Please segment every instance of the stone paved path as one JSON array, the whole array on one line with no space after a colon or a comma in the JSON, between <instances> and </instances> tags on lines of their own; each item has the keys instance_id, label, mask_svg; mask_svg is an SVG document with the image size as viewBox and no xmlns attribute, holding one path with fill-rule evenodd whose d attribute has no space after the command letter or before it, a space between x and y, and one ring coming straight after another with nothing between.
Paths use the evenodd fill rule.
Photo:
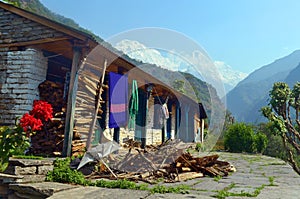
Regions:
<instances>
[{"instance_id":1,"label":"stone paved path","mask_svg":"<svg viewBox=\"0 0 300 199\"><path fill-rule=\"evenodd\" d=\"M295 173L291 167L281 160L265 156L259 155L236 154L228 153L217 153L220 155L220 159L230 162L236 167L237 171L229 176L221 179L208 177L195 179L179 183L163 184L167 186L174 186L180 184L185 184L191 187L192 189L189 194L151 194L146 191L141 191L118 189L108 189L93 187L76 187L76 188L58 192L51 196L52 199L65 198L79 199L83 198L90 199L102 198L113 199L128 199L142 198L149 199L164 199L199 198L203 199L210 198L216 198L216 195L221 196L221 193L227 193L229 196L223 198L229 199L250 198L250 195L256 192L261 192L255 197L259 199L295 199L300 198L300 177Z\"/></svg>"}]
</instances>

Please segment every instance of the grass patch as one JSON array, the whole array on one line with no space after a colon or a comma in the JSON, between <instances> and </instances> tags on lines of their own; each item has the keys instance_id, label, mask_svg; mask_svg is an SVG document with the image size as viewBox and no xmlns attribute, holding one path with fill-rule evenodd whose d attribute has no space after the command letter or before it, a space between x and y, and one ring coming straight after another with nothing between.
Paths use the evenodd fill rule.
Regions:
<instances>
[{"instance_id":1,"label":"grass patch","mask_svg":"<svg viewBox=\"0 0 300 199\"><path fill-rule=\"evenodd\" d=\"M154 188L148 189L152 194L157 193L165 194L166 193L171 193L184 194L188 194L191 189L191 187L187 185L179 185L174 187L170 187L162 185L155 185L157 186L152 187Z\"/></svg>"},{"instance_id":2,"label":"grass patch","mask_svg":"<svg viewBox=\"0 0 300 199\"><path fill-rule=\"evenodd\" d=\"M274 184L274 181L275 177L273 176L269 176L268 179L269 179L269 183L268 186L278 186Z\"/></svg>"},{"instance_id":3,"label":"grass patch","mask_svg":"<svg viewBox=\"0 0 300 199\"><path fill-rule=\"evenodd\" d=\"M278 165L279 166L286 165L286 163L284 162L270 162L272 163L267 163L261 166L267 166L276 165L274 166Z\"/></svg>"},{"instance_id":4,"label":"grass patch","mask_svg":"<svg viewBox=\"0 0 300 199\"><path fill-rule=\"evenodd\" d=\"M65 159L56 159L54 163L54 169L48 172L46 177L46 181L51 181L65 183L76 184L86 186L94 186L106 188L119 188L124 189L143 190L150 191L150 193L173 193L188 194L192 187L185 185L171 186L157 185L151 188L148 187L148 184L142 183L144 184L139 184L125 179L115 180L103 180L103 179L92 182L91 180L85 179L85 176L80 172L76 170L71 169L69 165L70 165L70 157Z\"/></svg>"},{"instance_id":5,"label":"grass patch","mask_svg":"<svg viewBox=\"0 0 300 199\"><path fill-rule=\"evenodd\" d=\"M261 190L266 186L264 185L259 186L261 187L256 188L254 192L252 193L247 192L243 191L242 191L239 193L235 193L228 191L231 189L236 185L234 183L230 185L229 186L224 188L223 190L217 191L217 194L212 196L213 197L220 199L226 199L224 198L232 196L235 197L239 196L242 197L256 197L260 194Z\"/></svg>"},{"instance_id":6,"label":"grass patch","mask_svg":"<svg viewBox=\"0 0 300 199\"><path fill-rule=\"evenodd\" d=\"M13 155L12 158L17 159L28 159L43 160L44 158L45 157L30 155Z\"/></svg>"},{"instance_id":7,"label":"grass patch","mask_svg":"<svg viewBox=\"0 0 300 199\"><path fill-rule=\"evenodd\" d=\"M214 177L214 181L219 182L222 178L223 177L218 175Z\"/></svg>"},{"instance_id":8,"label":"grass patch","mask_svg":"<svg viewBox=\"0 0 300 199\"><path fill-rule=\"evenodd\" d=\"M243 159L246 160L249 164L253 164L252 163L261 161L261 157L257 156L252 155L254 156L246 155L248 156L244 156Z\"/></svg>"},{"instance_id":9,"label":"grass patch","mask_svg":"<svg viewBox=\"0 0 300 199\"><path fill-rule=\"evenodd\" d=\"M203 182L205 181L201 179L201 180L196 181L198 182L193 183L192 187L193 186L194 186Z\"/></svg>"}]
</instances>

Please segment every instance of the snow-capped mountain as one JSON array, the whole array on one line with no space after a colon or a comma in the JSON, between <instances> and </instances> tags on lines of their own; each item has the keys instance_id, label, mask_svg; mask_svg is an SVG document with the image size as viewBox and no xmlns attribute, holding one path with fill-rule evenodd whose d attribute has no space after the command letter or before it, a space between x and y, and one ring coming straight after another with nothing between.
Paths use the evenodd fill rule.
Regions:
<instances>
[{"instance_id":1,"label":"snow-capped mountain","mask_svg":"<svg viewBox=\"0 0 300 199\"><path fill-rule=\"evenodd\" d=\"M201 76L199 76L199 73L193 74L193 70L187 62L183 60L179 57L174 55L171 53L167 53L167 54L156 49L146 47L145 45L137 41L135 41L124 39L116 44L114 47L128 55L130 57L137 60L147 63L155 64L159 66L173 71L177 71L188 72L199 78L201 79ZM225 63L221 61L215 61L214 63L219 73L220 73L220 77L224 85L226 93L236 86L238 82L239 82L247 76L247 74L237 71L233 70L230 66Z\"/></svg>"},{"instance_id":2,"label":"snow-capped mountain","mask_svg":"<svg viewBox=\"0 0 300 199\"><path fill-rule=\"evenodd\" d=\"M220 61L214 61L214 63L221 76L221 80L223 81L225 89L226 94L227 93L231 90L241 81L245 78L246 78L248 74L238 71L235 70L229 65L224 62Z\"/></svg>"}]
</instances>

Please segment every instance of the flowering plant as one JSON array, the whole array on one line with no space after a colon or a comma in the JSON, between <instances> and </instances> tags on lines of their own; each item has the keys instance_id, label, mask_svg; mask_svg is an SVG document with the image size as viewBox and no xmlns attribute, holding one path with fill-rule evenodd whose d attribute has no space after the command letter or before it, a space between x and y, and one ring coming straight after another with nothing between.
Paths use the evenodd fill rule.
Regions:
<instances>
[{"instance_id":1,"label":"flowering plant","mask_svg":"<svg viewBox=\"0 0 300 199\"><path fill-rule=\"evenodd\" d=\"M17 120L14 127L4 126L0 127L0 172L4 171L8 165L9 157L13 155L18 155L23 154L27 150L30 145L30 136L35 133L35 131L41 130L45 122L49 121L52 117L53 112L52 107L49 103L39 100L35 100L33 104L33 108L29 113L25 113L17 124Z\"/></svg>"},{"instance_id":2,"label":"flowering plant","mask_svg":"<svg viewBox=\"0 0 300 199\"><path fill-rule=\"evenodd\" d=\"M25 114L24 114L22 118L20 120L20 124L24 131L27 132L27 136L30 137L29 132L34 131L32 132L39 130L41 130L41 128L43 125L42 121L27 113Z\"/></svg>"},{"instance_id":3,"label":"flowering plant","mask_svg":"<svg viewBox=\"0 0 300 199\"><path fill-rule=\"evenodd\" d=\"M32 133L38 130L41 130L42 127L44 122L46 122L51 119L52 119L53 115L53 109L51 105L51 104L41 100L34 100L32 109L29 113L24 114L20 121L20 124L25 132L27 132L28 137L30 132Z\"/></svg>"},{"instance_id":4,"label":"flowering plant","mask_svg":"<svg viewBox=\"0 0 300 199\"><path fill-rule=\"evenodd\" d=\"M31 112L30 110L30 114L36 118L40 119L44 121L49 121L47 120L52 119L53 115L53 110L52 105L44 101L40 100L34 100L33 104L33 108Z\"/></svg>"}]
</instances>

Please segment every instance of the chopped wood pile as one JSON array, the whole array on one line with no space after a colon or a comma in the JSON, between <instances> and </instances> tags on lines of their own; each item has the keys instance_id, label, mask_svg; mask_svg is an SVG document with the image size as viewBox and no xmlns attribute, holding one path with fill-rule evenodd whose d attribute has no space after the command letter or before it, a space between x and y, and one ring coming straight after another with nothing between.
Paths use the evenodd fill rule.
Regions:
<instances>
[{"instance_id":1,"label":"chopped wood pile","mask_svg":"<svg viewBox=\"0 0 300 199\"><path fill-rule=\"evenodd\" d=\"M43 155L54 156L61 155L62 150L63 146L64 135L65 125L65 102L63 98L63 90L64 88L62 84L52 82L47 80L39 85L40 99L46 101L51 104L53 108L54 118L46 124L43 130L36 132L36 134L31 137L31 146L29 152L35 155Z\"/></svg>"},{"instance_id":2,"label":"chopped wood pile","mask_svg":"<svg viewBox=\"0 0 300 199\"><path fill-rule=\"evenodd\" d=\"M118 179L125 179L137 181L142 181L150 183L158 182L156 180L163 178L165 182L176 182L206 176L227 176L229 172L233 171L233 168L231 164L225 161L218 160L219 156L217 155L212 155L201 157L196 157L185 151L191 144L184 143L179 140L174 140L161 144L163 145L157 147L151 146L144 150L135 148L137 153L128 152L125 157L111 165L111 167ZM103 169L103 165L101 165L102 171L95 172L92 176L97 178L100 177L112 178L112 177L107 170Z\"/></svg>"}]
</instances>

